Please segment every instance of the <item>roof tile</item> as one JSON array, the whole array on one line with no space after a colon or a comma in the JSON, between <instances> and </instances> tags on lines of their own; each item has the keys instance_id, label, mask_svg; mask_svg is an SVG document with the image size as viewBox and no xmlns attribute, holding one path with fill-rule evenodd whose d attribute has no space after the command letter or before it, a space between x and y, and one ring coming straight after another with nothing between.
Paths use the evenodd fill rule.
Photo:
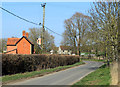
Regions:
<instances>
[{"instance_id":1,"label":"roof tile","mask_svg":"<svg viewBox=\"0 0 120 87\"><path fill-rule=\"evenodd\" d=\"M8 38L7 43L7 45L15 45L20 38Z\"/></svg>"},{"instance_id":2,"label":"roof tile","mask_svg":"<svg viewBox=\"0 0 120 87\"><path fill-rule=\"evenodd\" d=\"M67 46L60 46L61 50L71 50L72 48L73 47Z\"/></svg>"}]
</instances>

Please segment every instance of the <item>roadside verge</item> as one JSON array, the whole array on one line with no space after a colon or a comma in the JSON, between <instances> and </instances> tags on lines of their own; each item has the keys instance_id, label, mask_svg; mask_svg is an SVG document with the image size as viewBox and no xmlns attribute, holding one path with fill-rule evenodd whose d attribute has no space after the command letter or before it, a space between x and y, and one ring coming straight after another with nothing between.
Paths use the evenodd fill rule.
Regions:
<instances>
[{"instance_id":1,"label":"roadside verge","mask_svg":"<svg viewBox=\"0 0 120 87\"><path fill-rule=\"evenodd\" d=\"M81 62L76 63L72 65L63 66L55 67L57 68L46 69L42 69L44 70L30 72L22 73L11 75L2 76L2 83L3 85L11 82L16 82L22 80L30 79L31 78L38 77L48 74L55 72L56 72L70 68L72 68L80 65L85 64L85 63L81 61Z\"/></svg>"},{"instance_id":2,"label":"roadside verge","mask_svg":"<svg viewBox=\"0 0 120 87\"><path fill-rule=\"evenodd\" d=\"M93 72L89 74L79 81L72 85L72 87L74 87L78 86L78 85L82 87L86 87L88 85L110 85L111 78L110 73L110 68L105 66L107 65L105 64L100 67L100 68Z\"/></svg>"}]
</instances>

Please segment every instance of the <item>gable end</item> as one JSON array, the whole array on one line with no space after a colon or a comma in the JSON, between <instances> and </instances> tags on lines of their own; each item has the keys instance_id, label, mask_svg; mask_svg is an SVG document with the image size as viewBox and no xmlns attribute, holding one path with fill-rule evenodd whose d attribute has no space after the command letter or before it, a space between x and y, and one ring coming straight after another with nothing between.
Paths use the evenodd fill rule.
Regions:
<instances>
[{"instance_id":1,"label":"gable end","mask_svg":"<svg viewBox=\"0 0 120 87\"><path fill-rule=\"evenodd\" d=\"M15 45L17 45L24 37L32 46L33 44L24 36L20 39L19 40Z\"/></svg>"}]
</instances>

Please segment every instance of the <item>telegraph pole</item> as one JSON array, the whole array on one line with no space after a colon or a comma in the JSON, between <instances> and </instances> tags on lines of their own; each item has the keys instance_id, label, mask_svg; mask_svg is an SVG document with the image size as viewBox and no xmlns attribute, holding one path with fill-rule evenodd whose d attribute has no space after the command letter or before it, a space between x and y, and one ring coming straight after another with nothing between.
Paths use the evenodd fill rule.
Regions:
<instances>
[{"instance_id":1,"label":"telegraph pole","mask_svg":"<svg viewBox=\"0 0 120 87\"><path fill-rule=\"evenodd\" d=\"M43 19L42 32L42 36L41 40L42 38L42 44L41 42L43 52L44 50L44 35L45 29L44 28L45 16L45 7L46 3L45 3L41 4L41 5L43 9Z\"/></svg>"}]
</instances>

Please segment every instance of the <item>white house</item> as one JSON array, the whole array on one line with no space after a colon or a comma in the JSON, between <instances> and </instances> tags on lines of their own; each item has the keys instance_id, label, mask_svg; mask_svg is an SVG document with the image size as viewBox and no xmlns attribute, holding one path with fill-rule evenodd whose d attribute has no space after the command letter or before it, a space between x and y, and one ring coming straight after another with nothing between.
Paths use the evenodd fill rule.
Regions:
<instances>
[{"instance_id":1,"label":"white house","mask_svg":"<svg viewBox=\"0 0 120 87\"><path fill-rule=\"evenodd\" d=\"M51 50L50 53L53 54L54 52L54 50Z\"/></svg>"},{"instance_id":2,"label":"white house","mask_svg":"<svg viewBox=\"0 0 120 87\"><path fill-rule=\"evenodd\" d=\"M60 46L58 50L58 54L64 54L71 55L72 54L72 50L70 46Z\"/></svg>"}]
</instances>

